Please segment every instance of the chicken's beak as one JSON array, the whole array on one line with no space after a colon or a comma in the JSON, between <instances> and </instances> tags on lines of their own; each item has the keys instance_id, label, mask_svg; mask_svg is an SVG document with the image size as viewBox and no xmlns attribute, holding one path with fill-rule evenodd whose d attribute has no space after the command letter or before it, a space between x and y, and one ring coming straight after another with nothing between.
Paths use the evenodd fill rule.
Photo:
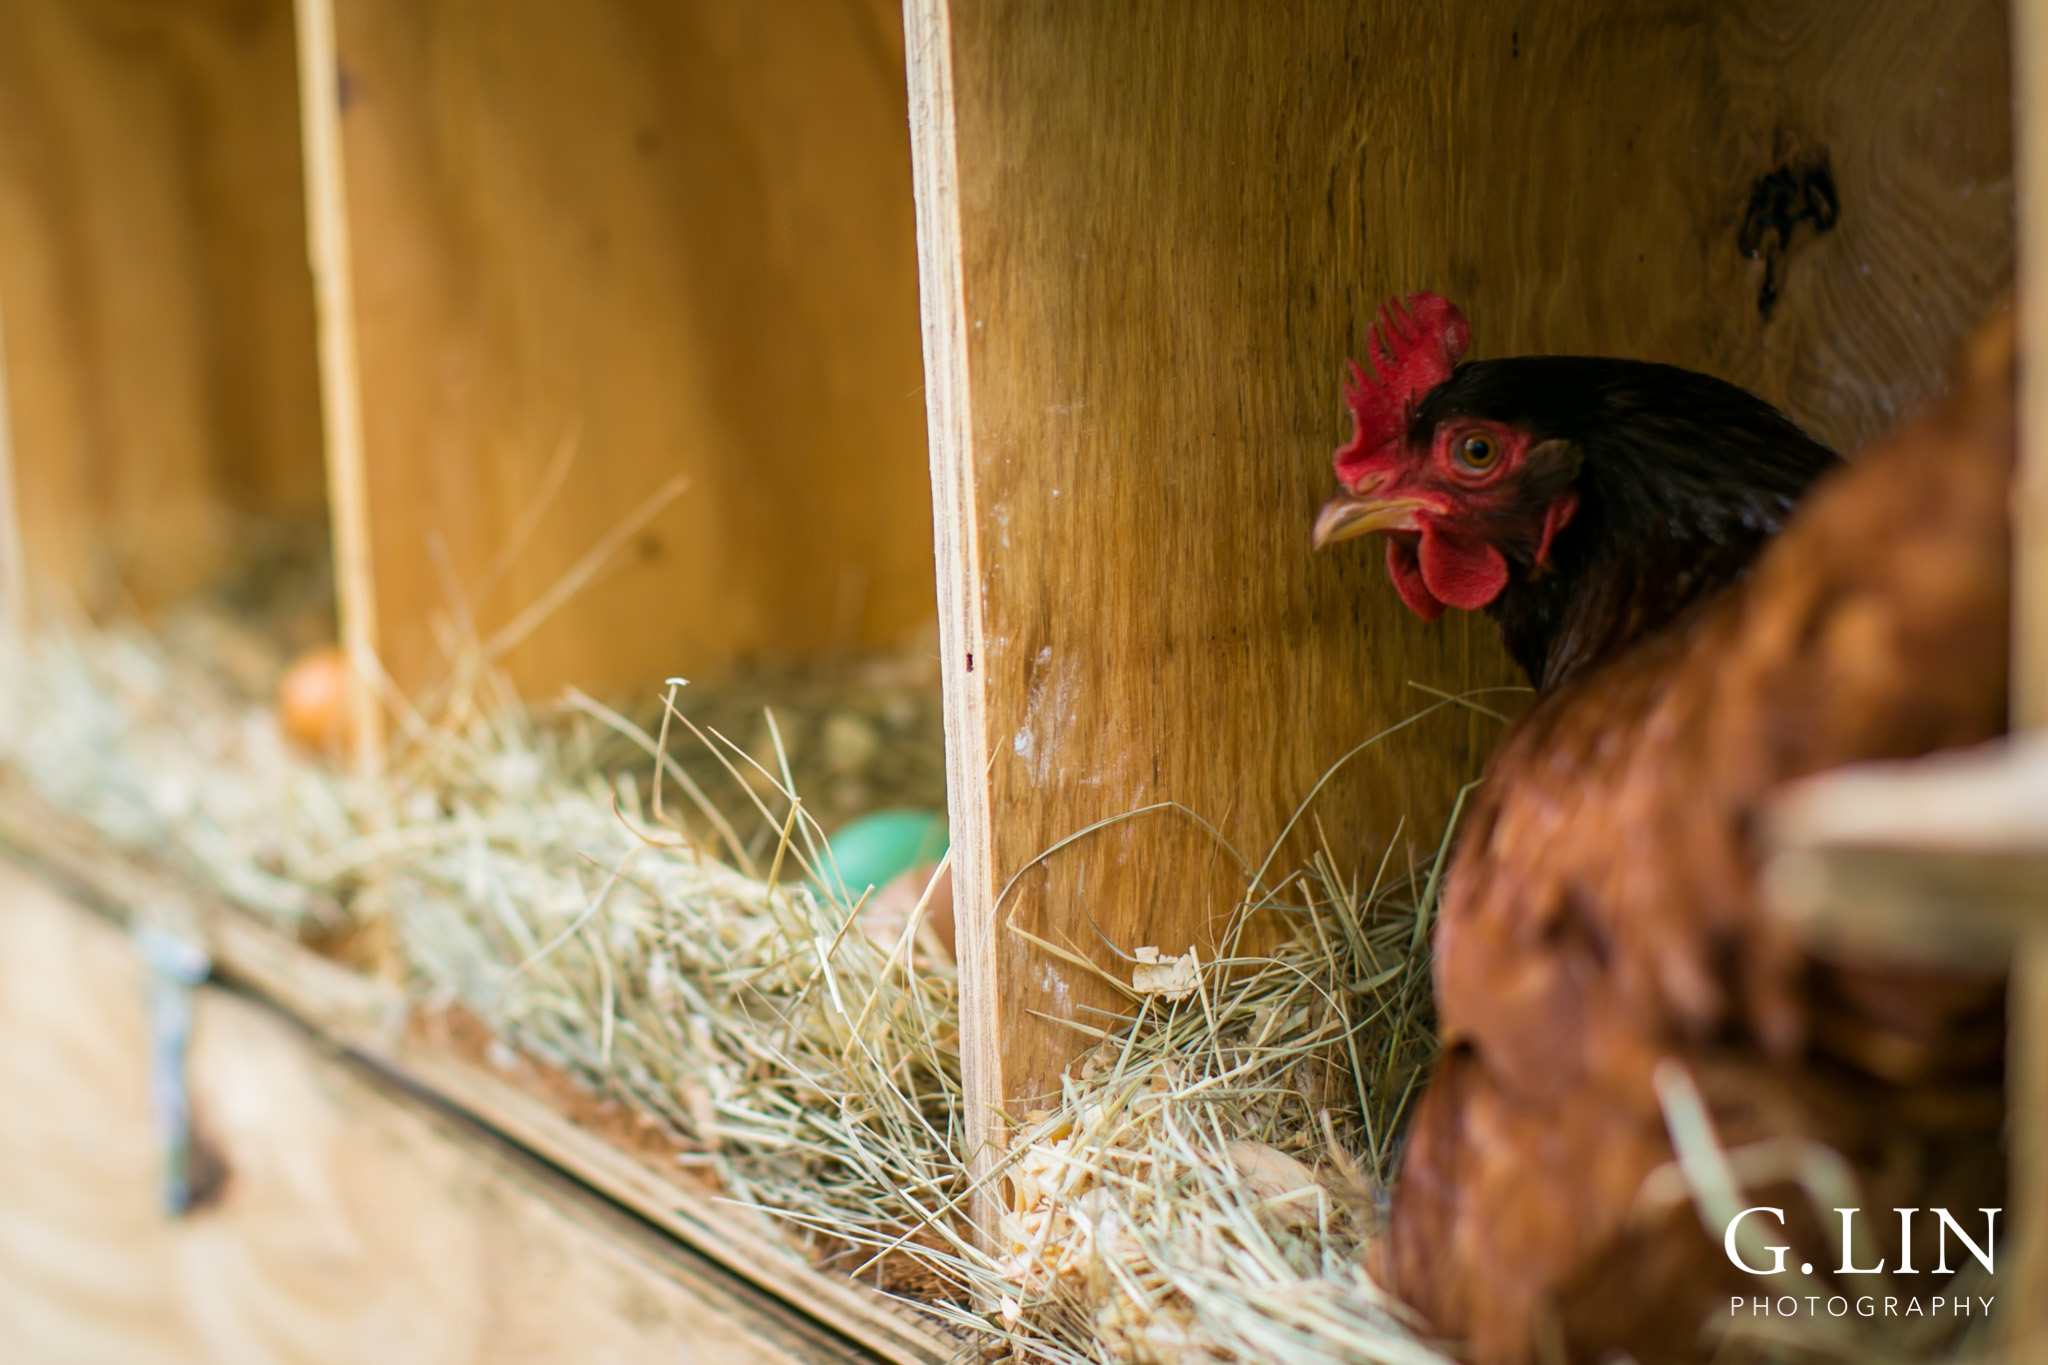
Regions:
<instances>
[{"instance_id":1,"label":"chicken's beak","mask_svg":"<svg viewBox=\"0 0 2048 1365\"><path fill-rule=\"evenodd\" d=\"M1324 504L1316 518L1312 534L1312 544L1315 549L1376 532L1418 532L1423 528L1416 514L1429 505L1424 499L1385 495L1376 482L1356 491L1341 491Z\"/></svg>"}]
</instances>

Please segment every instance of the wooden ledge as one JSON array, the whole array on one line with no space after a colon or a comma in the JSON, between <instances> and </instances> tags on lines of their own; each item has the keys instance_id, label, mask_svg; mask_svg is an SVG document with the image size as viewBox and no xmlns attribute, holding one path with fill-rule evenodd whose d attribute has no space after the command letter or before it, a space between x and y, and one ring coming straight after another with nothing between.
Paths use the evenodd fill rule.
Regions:
<instances>
[{"instance_id":1,"label":"wooden ledge","mask_svg":"<svg viewBox=\"0 0 2048 1365\"><path fill-rule=\"evenodd\" d=\"M1765 892L1771 905L1817 945L1962 966L1995 967L2009 961L2022 935L2048 928L2048 741L2035 737L1910 762L1858 765L1789 785L1766 809L1763 825Z\"/></svg>"}]
</instances>

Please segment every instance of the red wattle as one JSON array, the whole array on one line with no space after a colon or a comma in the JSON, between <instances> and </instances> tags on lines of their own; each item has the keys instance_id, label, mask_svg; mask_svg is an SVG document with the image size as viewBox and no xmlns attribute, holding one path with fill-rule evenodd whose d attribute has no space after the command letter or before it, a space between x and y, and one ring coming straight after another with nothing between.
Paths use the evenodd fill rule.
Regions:
<instances>
[{"instance_id":1,"label":"red wattle","mask_svg":"<svg viewBox=\"0 0 2048 1365\"><path fill-rule=\"evenodd\" d=\"M1410 609L1425 621L1434 621L1442 614L1445 604L1430 592L1419 566L1415 545L1405 538L1389 537L1387 549L1387 560L1390 574L1401 598Z\"/></svg>"},{"instance_id":2,"label":"red wattle","mask_svg":"<svg viewBox=\"0 0 2048 1365\"><path fill-rule=\"evenodd\" d=\"M1421 536L1418 558L1421 577L1429 592L1438 602L1470 611L1479 610L1495 599L1505 587L1509 576L1507 561L1500 551L1485 542L1461 542L1448 540L1426 524Z\"/></svg>"}]
</instances>

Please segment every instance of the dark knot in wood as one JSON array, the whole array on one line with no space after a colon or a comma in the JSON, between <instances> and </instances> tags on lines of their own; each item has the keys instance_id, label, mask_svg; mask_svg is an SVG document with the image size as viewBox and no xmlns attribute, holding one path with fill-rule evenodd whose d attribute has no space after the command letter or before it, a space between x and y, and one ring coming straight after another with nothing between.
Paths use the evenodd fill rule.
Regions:
<instances>
[{"instance_id":1,"label":"dark knot in wood","mask_svg":"<svg viewBox=\"0 0 2048 1365\"><path fill-rule=\"evenodd\" d=\"M1758 296L1758 312L1768 320L1782 287L1785 265L1801 223L1810 223L1815 233L1830 231L1839 219L1840 201L1825 151L1800 163L1784 163L1755 181L1737 241L1743 256L1764 262L1764 274Z\"/></svg>"}]
</instances>

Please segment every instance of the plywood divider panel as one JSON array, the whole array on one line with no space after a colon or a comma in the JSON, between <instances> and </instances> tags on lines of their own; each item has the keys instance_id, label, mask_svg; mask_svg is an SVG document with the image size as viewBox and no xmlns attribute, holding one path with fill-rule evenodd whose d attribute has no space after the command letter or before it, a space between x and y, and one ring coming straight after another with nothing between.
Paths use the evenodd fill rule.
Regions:
<instances>
[{"instance_id":1,"label":"plywood divider panel","mask_svg":"<svg viewBox=\"0 0 2048 1365\"><path fill-rule=\"evenodd\" d=\"M6 629L17 632L27 627L29 599L23 526L20 519L12 413L7 381L5 307L0 304L0 607L4 607Z\"/></svg>"},{"instance_id":2,"label":"plywood divider panel","mask_svg":"<svg viewBox=\"0 0 2048 1365\"><path fill-rule=\"evenodd\" d=\"M956 956L965 998L974 1003L961 1033L964 1072L971 1078L1001 1074L1001 1036L985 1012L996 997L999 937L986 910L995 896L989 787L983 776L990 770L985 688L966 661L985 653L977 599L982 587L974 473L972 403L970 395L948 0L905 0L905 42L909 51L910 113L915 170L921 304L942 670L948 675L944 697L954 901L979 909L956 920ZM989 1103L970 1103L964 1116L971 1174L980 1177L991 1159Z\"/></svg>"},{"instance_id":3,"label":"plywood divider panel","mask_svg":"<svg viewBox=\"0 0 2048 1365\"><path fill-rule=\"evenodd\" d=\"M2020 181L2020 458L2014 510L2013 722L2016 729L2048 726L2048 5L2039 0L2016 0L2013 9L2013 52ZM2048 924L2022 937L2014 958L2010 1010L2009 1087L2015 1126L2011 1165L2019 1291L2008 1328L2017 1359L2028 1362L2048 1361Z\"/></svg>"},{"instance_id":4,"label":"plywood divider panel","mask_svg":"<svg viewBox=\"0 0 2048 1365\"><path fill-rule=\"evenodd\" d=\"M442 665L435 618L498 640L592 548L624 525L633 528L594 584L505 655L519 684L540 695L566 684L649 696L662 677L901 645L934 617L901 27L883 0L557 4L537 0L347 0L336 7L345 160L355 252L367 482L383 658L403 686L418 686Z\"/></svg>"},{"instance_id":5,"label":"plywood divider panel","mask_svg":"<svg viewBox=\"0 0 2048 1365\"><path fill-rule=\"evenodd\" d=\"M314 523L322 510L317 388L299 190L290 0L169 0L145 6L118 0L17 0L0 8L0 277L17 483L26 554L45 591L93 610L157 607L209 582L242 549L249 518Z\"/></svg>"},{"instance_id":6,"label":"plywood divider panel","mask_svg":"<svg viewBox=\"0 0 2048 1365\"><path fill-rule=\"evenodd\" d=\"M2020 353L2021 455L2015 511L2014 723L2019 727L2048 727L2048 341L2048 234L2048 7L2036 0L2018 0L2014 10L2015 111L2020 157Z\"/></svg>"},{"instance_id":7,"label":"plywood divider panel","mask_svg":"<svg viewBox=\"0 0 2048 1365\"><path fill-rule=\"evenodd\" d=\"M338 124L342 94L332 0L295 0L301 141L303 150L309 257L315 284L326 471L339 635L352 667L350 708L354 763L360 776L375 778L383 768L385 749L379 699L373 682L381 673L369 506L363 442L360 370L345 173Z\"/></svg>"},{"instance_id":8,"label":"plywood divider panel","mask_svg":"<svg viewBox=\"0 0 2048 1365\"><path fill-rule=\"evenodd\" d=\"M1082 1036L1053 1023L1119 1004L1112 991L1001 930L1006 920L1128 972L1107 947L1203 951L1246 880L1231 856L1190 823L1162 813L1114 826L1025 871L1040 852L1093 822L1167 800L1201 811L1256 863L1320 773L1351 746L1449 691L1510 680L1489 621L1455 614L1432 628L1402 610L1371 546L1312 556L1307 528L1331 485L1327 454L1349 431L1338 396L1341 358L1361 354L1375 305L1389 293L1434 287L1467 309L1481 355L1580 351L1653 358L1720 373L1785 405L1827 439L1851 448L1935 388L1947 351L2009 279L2012 207L2004 8L1994 2L1592 3L1535 10L1500 0L1440 8L1335 0L1269 4L910 3L925 285L931 405L948 620L943 626L971 1103L1024 1105L1051 1087ZM1318 804L1322 832L1340 860L1436 825L1493 740L1492 723L1446 712L1353 763ZM1841 208L1830 231L1797 223L1776 263L1745 258L1737 242L1760 181L1827 177Z\"/></svg>"}]
</instances>

